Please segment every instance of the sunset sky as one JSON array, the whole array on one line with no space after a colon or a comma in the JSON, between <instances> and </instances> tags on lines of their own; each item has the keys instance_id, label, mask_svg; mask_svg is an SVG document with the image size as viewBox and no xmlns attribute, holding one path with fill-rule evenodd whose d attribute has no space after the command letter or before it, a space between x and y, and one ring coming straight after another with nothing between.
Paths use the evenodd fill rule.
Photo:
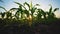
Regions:
<instances>
[{"instance_id":1,"label":"sunset sky","mask_svg":"<svg viewBox=\"0 0 60 34\"><path fill-rule=\"evenodd\" d=\"M55 13L57 17L60 17L60 0L32 0L33 5L38 4L40 4L39 8L42 8L44 10L48 10L49 8L49 4L51 4L54 10L54 8L59 8L59 11L56 11ZM12 8L15 8L16 7L17 9L18 5L13 2L18 2L22 4L25 2L30 3L30 0L2 0L5 2L0 2L0 6L2 6L6 8L8 10ZM0 9L0 12L2 12L2 9Z\"/></svg>"}]
</instances>

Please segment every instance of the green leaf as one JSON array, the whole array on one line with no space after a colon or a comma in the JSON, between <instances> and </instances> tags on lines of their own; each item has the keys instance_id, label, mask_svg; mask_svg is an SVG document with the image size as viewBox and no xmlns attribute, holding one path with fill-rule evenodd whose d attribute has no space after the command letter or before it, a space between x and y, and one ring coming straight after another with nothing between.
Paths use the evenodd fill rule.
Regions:
<instances>
[{"instance_id":1,"label":"green leaf","mask_svg":"<svg viewBox=\"0 0 60 34\"><path fill-rule=\"evenodd\" d=\"M41 6L38 4L34 5L37 6Z\"/></svg>"},{"instance_id":2,"label":"green leaf","mask_svg":"<svg viewBox=\"0 0 60 34\"><path fill-rule=\"evenodd\" d=\"M26 11L26 8L21 4L17 2L14 2L20 6L18 7L23 7Z\"/></svg>"},{"instance_id":3,"label":"green leaf","mask_svg":"<svg viewBox=\"0 0 60 34\"><path fill-rule=\"evenodd\" d=\"M29 8L30 10L30 5L26 2L25 1L24 6L26 4Z\"/></svg>"},{"instance_id":4,"label":"green leaf","mask_svg":"<svg viewBox=\"0 0 60 34\"><path fill-rule=\"evenodd\" d=\"M33 14L37 8L33 7L32 6L31 13Z\"/></svg>"},{"instance_id":5,"label":"green leaf","mask_svg":"<svg viewBox=\"0 0 60 34\"><path fill-rule=\"evenodd\" d=\"M52 11L52 5L49 10L49 13L53 12Z\"/></svg>"},{"instance_id":6,"label":"green leaf","mask_svg":"<svg viewBox=\"0 0 60 34\"><path fill-rule=\"evenodd\" d=\"M0 6L0 8L5 9L3 10L7 11L4 7Z\"/></svg>"},{"instance_id":7,"label":"green leaf","mask_svg":"<svg viewBox=\"0 0 60 34\"><path fill-rule=\"evenodd\" d=\"M55 8L54 11L54 12L58 10L59 10L59 8Z\"/></svg>"}]
</instances>

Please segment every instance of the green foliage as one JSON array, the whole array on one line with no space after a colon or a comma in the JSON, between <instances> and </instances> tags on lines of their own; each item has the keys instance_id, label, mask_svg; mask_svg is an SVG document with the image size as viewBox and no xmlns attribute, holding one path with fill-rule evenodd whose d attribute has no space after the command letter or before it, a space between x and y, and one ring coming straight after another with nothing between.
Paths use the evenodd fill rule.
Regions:
<instances>
[{"instance_id":1,"label":"green foliage","mask_svg":"<svg viewBox=\"0 0 60 34\"><path fill-rule=\"evenodd\" d=\"M19 5L19 7L18 8L11 8L8 12L4 7L0 6L0 8L4 9L6 12L4 12L3 13L2 12L0 14L2 18L1 19L5 19L4 17L5 17L5 14L6 14L6 19L10 19L10 20L15 19L16 20L17 19L17 22L18 20L21 20L21 22L29 22L29 23L33 23L33 22L48 22L48 21L53 21L54 19L56 19L55 14L54 14L55 11L59 10L59 8L56 8L54 10L52 10L52 6L50 7L49 11L45 12L43 9L40 8L38 9L37 7L34 6L40 6L39 4L37 4L33 6L32 7L30 6L30 4L28 4L26 1L25 3L21 4L17 2L13 2ZM14 10L17 10L14 16L12 16L13 15L12 13ZM38 16L34 17L34 13L36 12L37 9L37 14L36 14ZM29 8L29 10L26 9L25 5L27 5L27 7ZM24 14L26 14L26 17L24 17L25 15ZM29 12L31 12L30 14ZM42 16L44 17L42 18ZM10 10L13 10L13 11ZM25 8L23 9L23 8ZM31 8L30 7L31 7ZM46 16L47 15L47 16ZM14 18L13 18L14 17Z\"/></svg>"},{"instance_id":2,"label":"green foliage","mask_svg":"<svg viewBox=\"0 0 60 34\"><path fill-rule=\"evenodd\" d=\"M48 16L48 20L49 18L52 19L50 18L55 18L55 16L54 12L60 9L58 8L54 8L56 9L52 10L52 5L49 10L49 12L46 12Z\"/></svg>"},{"instance_id":3,"label":"green foliage","mask_svg":"<svg viewBox=\"0 0 60 34\"><path fill-rule=\"evenodd\" d=\"M23 4L26 5L29 7L29 11L30 9L30 5L26 2Z\"/></svg>"},{"instance_id":4,"label":"green foliage","mask_svg":"<svg viewBox=\"0 0 60 34\"><path fill-rule=\"evenodd\" d=\"M5 13L6 12L2 13L1 11L0 15L2 16L2 19L4 19Z\"/></svg>"}]
</instances>

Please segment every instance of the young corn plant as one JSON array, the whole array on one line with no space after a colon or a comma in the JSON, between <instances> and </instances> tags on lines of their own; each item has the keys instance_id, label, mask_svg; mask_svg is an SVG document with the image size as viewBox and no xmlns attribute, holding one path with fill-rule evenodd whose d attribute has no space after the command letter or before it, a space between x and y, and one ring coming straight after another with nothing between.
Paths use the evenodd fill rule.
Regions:
<instances>
[{"instance_id":1,"label":"young corn plant","mask_svg":"<svg viewBox=\"0 0 60 34\"><path fill-rule=\"evenodd\" d=\"M29 19L30 23L29 22L30 25L30 27L33 22L34 14L35 10L36 10L38 9L34 6L38 6L38 4L37 4L33 6L32 3L32 1L29 5L26 1L24 4L25 5L27 5L29 10L26 11L32 12L27 14L29 14L28 17L30 20Z\"/></svg>"},{"instance_id":2,"label":"young corn plant","mask_svg":"<svg viewBox=\"0 0 60 34\"><path fill-rule=\"evenodd\" d=\"M11 20L11 16L12 14L3 7L1 5L0 8L4 9L6 11L2 13L1 14L3 19L5 16L6 13L6 18L9 19L9 16Z\"/></svg>"},{"instance_id":3,"label":"young corn plant","mask_svg":"<svg viewBox=\"0 0 60 34\"><path fill-rule=\"evenodd\" d=\"M52 10L52 5L49 10L49 12L47 12L48 18L47 16L48 19L55 18L55 16L54 12L60 9L58 8L54 8L56 9Z\"/></svg>"}]
</instances>

